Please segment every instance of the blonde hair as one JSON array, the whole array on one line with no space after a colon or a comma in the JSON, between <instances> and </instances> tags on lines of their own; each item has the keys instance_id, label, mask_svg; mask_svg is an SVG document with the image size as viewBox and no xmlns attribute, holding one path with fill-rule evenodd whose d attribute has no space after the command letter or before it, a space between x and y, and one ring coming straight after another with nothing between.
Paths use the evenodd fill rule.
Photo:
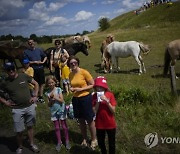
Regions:
<instances>
[{"instance_id":1,"label":"blonde hair","mask_svg":"<svg viewBox=\"0 0 180 154\"><path fill-rule=\"evenodd\" d=\"M49 80L53 80L56 84L57 83L57 79L55 78L56 77L51 75L46 77L45 85L48 86L48 84Z\"/></svg>"}]
</instances>

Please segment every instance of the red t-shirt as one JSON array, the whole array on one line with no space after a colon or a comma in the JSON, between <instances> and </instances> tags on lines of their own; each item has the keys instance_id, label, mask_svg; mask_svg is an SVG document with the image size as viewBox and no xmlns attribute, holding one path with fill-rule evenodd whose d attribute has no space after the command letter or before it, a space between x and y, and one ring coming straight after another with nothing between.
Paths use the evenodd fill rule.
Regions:
<instances>
[{"instance_id":1,"label":"red t-shirt","mask_svg":"<svg viewBox=\"0 0 180 154\"><path fill-rule=\"evenodd\" d=\"M114 115L109 109L107 103L108 102L103 101L101 102L100 103L99 108L96 114L95 125L97 129L112 129L116 128L115 116ZM105 94L105 96L109 99L112 106L116 106L116 104L117 104L113 93L109 91L106 91ZM92 102L94 107L97 102L97 95L95 92L93 96L93 100Z\"/></svg>"}]
</instances>

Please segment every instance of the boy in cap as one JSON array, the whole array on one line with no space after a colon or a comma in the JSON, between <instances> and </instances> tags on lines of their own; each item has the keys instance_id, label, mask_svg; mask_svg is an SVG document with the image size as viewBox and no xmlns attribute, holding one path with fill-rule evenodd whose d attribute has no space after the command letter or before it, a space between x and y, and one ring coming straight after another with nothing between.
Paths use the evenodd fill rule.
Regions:
<instances>
[{"instance_id":1,"label":"boy in cap","mask_svg":"<svg viewBox=\"0 0 180 154\"><path fill-rule=\"evenodd\" d=\"M109 144L109 154L115 154L115 138L116 130L115 111L116 101L113 93L109 91L106 78L102 76L98 76L94 81L94 88L95 92L93 95L93 109L96 115L95 124L97 136L98 144L101 150L101 152L102 154L106 154L107 152L105 142L105 135L107 132Z\"/></svg>"},{"instance_id":2,"label":"boy in cap","mask_svg":"<svg viewBox=\"0 0 180 154\"><path fill-rule=\"evenodd\" d=\"M31 77L27 75L24 73L18 73L15 68L14 63L8 62L9 63L5 63L4 68L8 76L0 85L0 89L3 89L3 91L8 93L10 98L10 99L6 100L5 98L1 97L0 98L0 102L9 107L12 108L12 112L14 125L14 131L16 132L18 148L15 152L19 154L22 153L23 147L23 132L25 129L25 125L26 125L28 133L31 151L32 150L35 152L39 152L39 151L38 147L34 144L33 125L35 124L35 116L36 114L34 102L37 100L38 91L39 87L37 82ZM29 83L32 83L34 86L34 94L36 95L32 96L30 94Z\"/></svg>"}]
</instances>

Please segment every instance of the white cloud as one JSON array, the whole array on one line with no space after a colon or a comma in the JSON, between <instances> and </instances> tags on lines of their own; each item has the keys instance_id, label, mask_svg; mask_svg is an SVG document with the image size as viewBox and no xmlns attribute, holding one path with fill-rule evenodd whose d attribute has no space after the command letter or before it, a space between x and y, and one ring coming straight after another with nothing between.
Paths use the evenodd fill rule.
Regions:
<instances>
[{"instance_id":1,"label":"white cloud","mask_svg":"<svg viewBox=\"0 0 180 154\"><path fill-rule=\"evenodd\" d=\"M103 1L102 4L112 4L116 1L112 0L106 0L108 1Z\"/></svg>"},{"instance_id":2,"label":"white cloud","mask_svg":"<svg viewBox=\"0 0 180 154\"><path fill-rule=\"evenodd\" d=\"M33 9L30 9L29 12L29 18L33 20L40 20L45 21L49 20L49 15L48 17L47 13L42 13L44 12L37 11Z\"/></svg>"},{"instance_id":3,"label":"white cloud","mask_svg":"<svg viewBox=\"0 0 180 154\"><path fill-rule=\"evenodd\" d=\"M121 14L125 12L126 12L126 10L122 8L117 10L116 9L113 13L117 14Z\"/></svg>"},{"instance_id":4,"label":"white cloud","mask_svg":"<svg viewBox=\"0 0 180 154\"><path fill-rule=\"evenodd\" d=\"M130 9L134 9L135 8L143 6L142 5L142 1L136 1L132 2L132 0L124 0L122 3L124 6Z\"/></svg>"},{"instance_id":5,"label":"white cloud","mask_svg":"<svg viewBox=\"0 0 180 154\"><path fill-rule=\"evenodd\" d=\"M50 3L49 6L48 10L51 11L56 11L60 8L64 7L66 4L67 3L62 3L56 2L58 3Z\"/></svg>"},{"instance_id":6,"label":"white cloud","mask_svg":"<svg viewBox=\"0 0 180 154\"><path fill-rule=\"evenodd\" d=\"M83 10L81 11L79 11L75 16L75 20L78 21L87 20L94 15L90 12L87 12Z\"/></svg>"},{"instance_id":7,"label":"white cloud","mask_svg":"<svg viewBox=\"0 0 180 154\"><path fill-rule=\"evenodd\" d=\"M23 0L15 0L17 1L11 0L1 0L0 3L1 1L1 6L10 6L19 8L20 7L24 7L25 3Z\"/></svg>"},{"instance_id":8,"label":"white cloud","mask_svg":"<svg viewBox=\"0 0 180 154\"><path fill-rule=\"evenodd\" d=\"M47 22L46 20L45 25L49 25L47 26L52 25L63 25L68 23L68 20L66 18L62 17L54 17L50 18Z\"/></svg>"}]
</instances>

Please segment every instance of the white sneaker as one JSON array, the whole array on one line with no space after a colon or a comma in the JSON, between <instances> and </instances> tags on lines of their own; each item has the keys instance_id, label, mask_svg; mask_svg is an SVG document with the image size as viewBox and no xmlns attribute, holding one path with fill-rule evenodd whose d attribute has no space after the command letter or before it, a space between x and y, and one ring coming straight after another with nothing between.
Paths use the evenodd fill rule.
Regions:
<instances>
[{"instance_id":1,"label":"white sneaker","mask_svg":"<svg viewBox=\"0 0 180 154\"><path fill-rule=\"evenodd\" d=\"M16 150L16 154L22 154L22 147L20 147Z\"/></svg>"},{"instance_id":2,"label":"white sneaker","mask_svg":"<svg viewBox=\"0 0 180 154\"><path fill-rule=\"evenodd\" d=\"M30 146L31 150L36 153L40 152L39 148L34 144Z\"/></svg>"}]
</instances>

